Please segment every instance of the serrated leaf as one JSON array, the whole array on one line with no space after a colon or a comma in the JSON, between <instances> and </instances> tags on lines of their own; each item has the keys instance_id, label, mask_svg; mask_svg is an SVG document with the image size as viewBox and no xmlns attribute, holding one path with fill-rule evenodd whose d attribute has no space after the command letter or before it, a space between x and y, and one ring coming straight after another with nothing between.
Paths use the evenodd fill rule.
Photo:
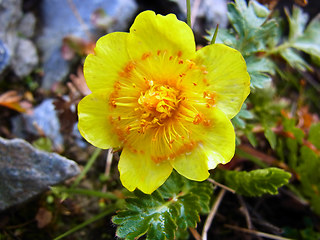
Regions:
<instances>
[{"instance_id":1,"label":"serrated leaf","mask_svg":"<svg viewBox=\"0 0 320 240\"><path fill-rule=\"evenodd\" d=\"M250 37L252 33L251 28L257 28L263 24L266 20L269 13L269 10L262 5L255 1L250 1L248 7L245 0L235 0L235 3L228 3L228 17L235 29L241 36L247 35Z\"/></svg>"},{"instance_id":2,"label":"serrated leaf","mask_svg":"<svg viewBox=\"0 0 320 240\"><path fill-rule=\"evenodd\" d=\"M320 37L319 39L320 31L320 15L317 15L309 24L305 30L305 28L308 18L307 14L303 13L302 9L294 6L292 12L291 17L287 10L286 12L289 24L289 42L291 46L295 48L305 52L311 55L318 56L320 55Z\"/></svg>"},{"instance_id":3,"label":"serrated leaf","mask_svg":"<svg viewBox=\"0 0 320 240\"><path fill-rule=\"evenodd\" d=\"M285 13L286 13L289 25L289 41L294 41L295 39L303 34L304 30L308 20L308 15L304 13L303 12L299 7L294 6L292 10L292 12L291 17L288 9L285 9Z\"/></svg>"},{"instance_id":4,"label":"serrated leaf","mask_svg":"<svg viewBox=\"0 0 320 240\"><path fill-rule=\"evenodd\" d=\"M188 180L175 172L173 172L165 184L156 191L150 195L144 194L138 190L134 191L135 197L126 199L127 209L120 211L113 217L112 221L119 226L116 233L119 238L132 239L136 239L146 234L147 239L175 239L175 234L178 229L184 230L190 227L196 227L197 223L200 219L199 214L202 212L209 212L210 197L212 194L213 189L211 184L207 182L200 183Z\"/></svg>"},{"instance_id":5,"label":"serrated leaf","mask_svg":"<svg viewBox=\"0 0 320 240\"><path fill-rule=\"evenodd\" d=\"M297 38L293 46L298 49L303 51L311 55L319 56L320 54L320 41L319 37L320 33L320 15L318 15L318 16L314 18L308 26L304 33L302 37Z\"/></svg>"},{"instance_id":6,"label":"serrated leaf","mask_svg":"<svg viewBox=\"0 0 320 240\"><path fill-rule=\"evenodd\" d=\"M273 195L278 194L278 188L288 183L291 176L291 174L281 169L277 168L268 168L255 170L249 172L241 171L240 172L236 171L226 171L225 176L226 184L233 189L238 193L245 196L249 196L253 197L256 196L260 196L264 194L271 194Z\"/></svg>"}]
</instances>

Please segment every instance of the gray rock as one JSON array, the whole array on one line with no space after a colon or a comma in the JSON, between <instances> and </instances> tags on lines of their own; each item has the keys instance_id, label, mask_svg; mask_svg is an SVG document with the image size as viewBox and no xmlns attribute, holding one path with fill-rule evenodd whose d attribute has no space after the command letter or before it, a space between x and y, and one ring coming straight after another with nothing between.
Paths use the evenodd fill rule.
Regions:
<instances>
[{"instance_id":1,"label":"gray rock","mask_svg":"<svg viewBox=\"0 0 320 240\"><path fill-rule=\"evenodd\" d=\"M10 54L8 49L5 44L1 41L1 38L0 41L0 73L9 66L10 60Z\"/></svg>"},{"instance_id":2,"label":"gray rock","mask_svg":"<svg viewBox=\"0 0 320 240\"><path fill-rule=\"evenodd\" d=\"M60 125L56 110L53 104L53 99L47 99L41 103L41 104L34 108L33 112L19 115L12 120L12 131L14 135L20 138L26 138L28 134L32 134L38 137L39 133L39 129L41 129L47 138L48 137L52 142L53 146L56 150L61 150L63 147L63 138L60 132Z\"/></svg>"},{"instance_id":3,"label":"gray rock","mask_svg":"<svg viewBox=\"0 0 320 240\"><path fill-rule=\"evenodd\" d=\"M206 33L202 30L208 30L216 27L218 23L220 28L226 28L228 23L227 12L227 0L197 0L199 4L198 8L196 12L196 17L195 21L193 25L193 30L197 36L202 36ZM176 0L177 4L181 8L182 12L186 13L186 0ZM191 1L191 12L196 11L193 7L196 0L192 0Z\"/></svg>"},{"instance_id":4,"label":"gray rock","mask_svg":"<svg viewBox=\"0 0 320 240\"><path fill-rule=\"evenodd\" d=\"M35 28L36 20L35 16L31 13L26 13L21 19L18 26L18 31L22 36L30 38L34 36L34 32Z\"/></svg>"},{"instance_id":5,"label":"gray rock","mask_svg":"<svg viewBox=\"0 0 320 240\"><path fill-rule=\"evenodd\" d=\"M73 127L71 135L75 141L76 145L83 149L87 148L88 146L88 142L84 140L84 139L80 133L78 127L78 123L77 123L73 125Z\"/></svg>"},{"instance_id":6,"label":"gray rock","mask_svg":"<svg viewBox=\"0 0 320 240\"><path fill-rule=\"evenodd\" d=\"M30 40L26 39L19 38L16 46L15 53L12 59L12 63L11 65L14 71L17 76L22 77L26 76L31 73L32 70L37 66L38 62L38 58L37 51L34 45Z\"/></svg>"},{"instance_id":7,"label":"gray rock","mask_svg":"<svg viewBox=\"0 0 320 240\"><path fill-rule=\"evenodd\" d=\"M61 53L62 41L64 37L72 35L73 36L88 40L88 32L94 38L90 40L95 41L100 35L91 20L94 12L98 9L103 9L107 15L113 19L112 23L106 31L108 32L117 31L123 31L127 29L129 22L133 18L137 8L137 6L134 0L75 0L71 1L51 0L42 0L40 8L40 36L37 40L38 46L42 54L43 67L44 71L44 77L42 87L46 89L50 89L54 83L61 81L66 77L69 71L71 63L62 58ZM78 12L84 24L80 23L76 16ZM70 1L73 4L70 6Z\"/></svg>"},{"instance_id":8,"label":"gray rock","mask_svg":"<svg viewBox=\"0 0 320 240\"><path fill-rule=\"evenodd\" d=\"M7 50L6 53L8 56L9 64L5 65L0 62L0 75L4 70L4 69L10 65L17 75L21 77L27 76L38 64L38 57L34 45L28 38L32 37L34 32L35 21L35 17L30 13L23 16L21 0L0 0L0 39L3 44L6 45Z\"/></svg>"},{"instance_id":9,"label":"gray rock","mask_svg":"<svg viewBox=\"0 0 320 240\"><path fill-rule=\"evenodd\" d=\"M34 148L28 143L21 139L7 140L0 137L0 211L4 210L10 207L24 202L44 191L48 189L48 187L62 182L80 173L80 169L75 162L59 155L55 153L49 153L38 150Z\"/></svg>"}]
</instances>

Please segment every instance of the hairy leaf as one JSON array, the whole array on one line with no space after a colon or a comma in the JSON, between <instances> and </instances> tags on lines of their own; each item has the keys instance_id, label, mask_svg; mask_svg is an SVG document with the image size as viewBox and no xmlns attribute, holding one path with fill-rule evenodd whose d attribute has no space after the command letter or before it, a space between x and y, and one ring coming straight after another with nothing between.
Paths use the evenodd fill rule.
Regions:
<instances>
[{"instance_id":1,"label":"hairy leaf","mask_svg":"<svg viewBox=\"0 0 320 240\"><path fill-rule=\"evenodd\" d=\"M278 188L288 183L291 176L291 174L281 169L277 168L268 168L255 170L249 172L243 171L237 172L239 171L226 171L225 175L226 183L227 185L236 190L236 192L242 195L249 196L260 196L264 194L278 194Z\"/></svg>"},{"instance_id":2,"label":"hairy leaf","mask_svg":"<svg viewBox=\"0 0 320 240\"><path fill-rule=\"evenodd\" d=\"M209 212L209 204L213 189L211 184L207 182L200 183L187 180L175 172L173 172L170 177L163 186L150 195L144 194L137 190L134 193L135 197L126 199L127 209L119 211L113 218L113 222L118 225L117 234L118 238L132 239L136 239L146 234L147 239L174 239L177 230L185 230L189 227L196 227L197 223L200 219L199 214Z\"/></svg>"}]
</instances>

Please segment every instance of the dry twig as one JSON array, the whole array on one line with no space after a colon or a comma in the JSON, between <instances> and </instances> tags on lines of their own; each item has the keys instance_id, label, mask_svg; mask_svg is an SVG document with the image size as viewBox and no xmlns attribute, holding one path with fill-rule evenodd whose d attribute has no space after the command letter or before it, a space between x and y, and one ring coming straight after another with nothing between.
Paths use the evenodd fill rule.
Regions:
<instances>
[{"instance_id":1,"label":"dry twig","mask_svg":"<svg viewBox=\"0 0 320 240\"><path fill-rule=\"evenodd\" d=\"M110 176L110 172L112 163L113 155L113 149L111 148L109 149L108 149L106 161L105 174L106 177L109 177ZM102 190L102 192L106 192L107 188L107 186L105 183Z\"/></svg>"},{"instance_id":2,"label":"dry twig","mask_svg":"<svg viewBox=\"0 0 320 240\"><path fill-rule=\"evenodd\" d=\"M235 230L240 231L251 234L261 237L263 237L276 240L292 240L294 239L287 238L266 233L254 230L247 229L236 226L225 224L225 227L230 228Z\"/></svg>"},{"instance_id":3,"label":"dry twig","mask_svg":"<svg viewBox=\"0 0 320 240\"><path fill-rule=\"evenodd\" d=\"M214 217L223 198L225 194L226 190L223 188L222 188L218 196L209 213L204 225L202 233L202 240L207 240L207 233L212 223Z\"/></svg>"},{"instance_id":4,"label":"dry twig","mask_svg":"<svg viewBox=\"0 0 320 240\"><path fill-rule=\"evenodd\" d=\"M228 191L234 194L235 194L236 191L228 187L227 186L220 183L214 180L214 179L209 178L206 180L212 183L217 186L219 186L219 187Z\"/></svg>"},{"instance_id":5,"label":"dry twig","mask_svg":"<svg viewBox=\"0 0 320 240\"><path fill-rule=\"evenodd\" d=\"M243 197L239 195L237 195L238 198L241 205L241 209L240 209L243 214L244 214L246 221L248 229L252 229L252 224L249 212L245 202L244 201Z\"/></svg>"},{"instance_id":6,"label":"dry twig","mask_svg":"<svg viewBox=\"0 0 320 240\"><path fill-rule=\"evenodd\" d=\"M202 240L201 236L195 228L191 228L191 226L189 229L191 233L196 240Z\"/></svg>"}]
</instances>

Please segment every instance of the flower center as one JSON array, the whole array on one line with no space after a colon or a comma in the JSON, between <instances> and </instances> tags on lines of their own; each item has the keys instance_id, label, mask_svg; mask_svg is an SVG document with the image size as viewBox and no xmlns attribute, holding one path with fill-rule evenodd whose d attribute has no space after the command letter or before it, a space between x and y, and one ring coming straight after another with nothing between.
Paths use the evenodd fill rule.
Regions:
<instances>
[{"instance_id":1,"label":"flower center","mask_svg":"<svg viewBox=\"0 0 320 240\"><path fill-rule=\"evenodd\" d=\"M156 124L162 126L165 120L166 120L172 116L177 108L181 100L179 96L179 91L174 88L167 85L154 85L156 86L151 86L148 90L141 94L138 100L142 114L140 119L140 123L142 128L142 133L148 127L150 127Z\"/></svg>"}]
</instances>

